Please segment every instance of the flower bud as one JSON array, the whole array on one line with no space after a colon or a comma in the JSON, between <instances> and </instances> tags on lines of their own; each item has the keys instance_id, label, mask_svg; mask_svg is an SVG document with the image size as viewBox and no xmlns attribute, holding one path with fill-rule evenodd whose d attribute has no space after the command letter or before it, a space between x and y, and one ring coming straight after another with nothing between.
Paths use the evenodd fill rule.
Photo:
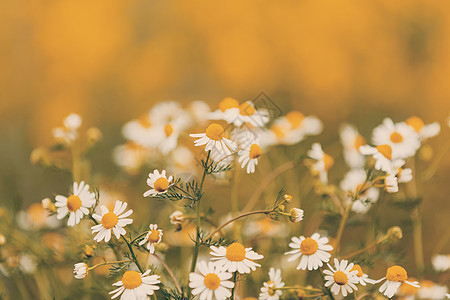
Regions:
<instances>
[{"instance_id":1,"label":"flower bud","mask_svg":"<svg viewBox=\"0 0 450 300\"><path fill-rule=\"evenodd\" d=\"M0 246L2 246L6 244L6 237L4 235L0 233Z\"/></svg>"},{"instance_id":2,"label":"flower bud","mask_svg":"<svg viewBox=\"0 0 450 300\"><path fill-rule=\"evenodd\" d=\"M292 208L290 211L290 215L289 217L290 221L294 223L299 222L303 220L304 211L300 209L296 208Z\"/></svg>"},{"instance_id":3,"label":"flower bud","mask_svg":"<svg viewBox=\"0 0 450 300\"><path fill-rule=\"evenodd\" d=\"M401 228L397 226L392 226L388 231L388 235L393 238L400 239L403 237L402 230Z\"/></svg>"},{"instance_id":4,"label":"flower bud","mask_svg":"<svg viewBox=\"0 0 450 300\"><path fill-rule=\"evenodd\" d=\"M88 272L88 265L85 263L78 263L74 265L74 269L73 273L76 274L73 276L77 279L83 279L87 276Z\"/></svg>"},{"instance_id":5,"label":"flower bud","mask_svg":"<svg viewBox=\"0 0 450 300\"><path fill-rule=\"evenodd\" d=\"M90 257L94 256L94 249L88 245L85 245L83 251L85 256L89 258Z\"/></svg>"},{"instance_id":6,"label":"flower bud","mask_svg":"<svg viewBox=\"0 0 450 300\"><path fill-rule=\"evenodd\" d=\"M292 196L288 194L284 194L284 195L283 197L286 203L291 203L293 198Z\"/></svg>"}]
</instances>

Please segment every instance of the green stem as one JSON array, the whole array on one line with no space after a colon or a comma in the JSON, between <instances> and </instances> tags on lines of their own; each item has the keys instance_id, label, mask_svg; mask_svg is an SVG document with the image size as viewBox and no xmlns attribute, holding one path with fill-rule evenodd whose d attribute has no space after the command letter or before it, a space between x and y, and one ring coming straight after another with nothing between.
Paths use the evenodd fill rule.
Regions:
<instances>
[{"instance_id":1,"label":"green stem","mask_svg":"<svg viewBox=\"0 0 450 300\"><path fill-rule=\"evenodd\" d=\"M335 299L329 288L324 286L324 287L326 291L326 292L330 298L330 299L335 300ZM325 283L325 280L324 275L321 269L319 267L319 272L322 278L324 283Z\"/></svg>"},{"instance_id":2,"label":"green stem","mask_svg":"<svg viewBox=\"0 0 450 300\"><path fill-rule=\"evenodd\" d=\"M335 255L338 251L338 248L343 235L344 228L350 212L352 204L350 204L346 206L344 214L341 220L341 222L337 233L335 245L333 252Z\"/></svg>"},{"instance_id":3,"label":"green stem","mask_svg":"<svg viewBox=\"0 0 450 300\"><path fill-rule=\"evenodd\" d=\"M144 270L139 263L130 243L128 241L123 235L122 237L123 239L126 243L129 249L132 256L134 262L139 269L141 273L144 273Z\"/></svg>"},{"instance_id":4,"label":"green stem","mask_svg":"<svg viewBox=\"0 0 450 300\"><path fill-rule=\"evenodd\" d=\"M238 199L238 186L239 168L236 167L234 170L231 191L231 200L232 216L236 216L238 213L239 208ZM237 224L234 224L233 229L233 234L235 239L238 239L239 231ZM239 166L236 158L235 162L235 166Z\"/></svg>"},{"instance_id":5,"label":"green stem","mask_svg":"<svg viewBox=\"0 0 450 300\"><path fill-rule=\"evenodd\" d=\"M171 278L179 293L182 294L182 291L180 286L173 273L169 267L168 266L163 259L156 254L153 254L154 257L158 259L158 260L163 266L164 267Z\"/></svg>"},{"instance_id":6,"label":"green stem","mask_svg":"<svg viewBox=\"0 0 450 300\"><path fill-rule=\"evenodd\" d=\"M235 290L236 292L236 287L237 283L236 282L237 276L237 272L234 272L233 277L234 286L233 287L231 293L231 297L229 298L233 300L236 299Z\"/></svg>"}]
</instances>

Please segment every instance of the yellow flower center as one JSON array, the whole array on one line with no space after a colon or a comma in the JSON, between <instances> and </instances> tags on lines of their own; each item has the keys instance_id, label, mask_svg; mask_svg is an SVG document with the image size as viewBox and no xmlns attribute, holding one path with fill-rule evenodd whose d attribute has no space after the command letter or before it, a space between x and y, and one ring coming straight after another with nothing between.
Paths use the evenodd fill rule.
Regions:
<instances>
[{"instance_id":1,"label":"yellow flower center","mask_svg":"<svg viewBox=\"0 0 450 300\"><path fill-rule=\"evenodd\" d=\"M239 107L239 103L237 100L230 97L225 97L219 104L219 109L223 112L227 110L228 109L233 108L237 108Z\"/></svg>"},{"instance_id":2,"label":"yellow flower center","mask_svg":"<svg viewBox=\"0 0 450 300\"><path fill-rule=\"evenodd\" d=\"M75 195L72 195L68 197L67 202L67 207L70 212L74 212L78 210L81 206L82 203L79 197Z\"/></svg>"},{"instance_id":3,"label":"yellow flower center","mask_svg":"<svg viewBox=\"0 0 450 300\"><path fill-rule=\"evenodd\" d=\"M295 111L291 111L285 115L285 117L288 121L291 124L292 128L296 128L300 127L300 126L305 118L305 117L301 112Z\"/></svg>"},{"instance_id":4,"label":"yellow flower center","mask_svg":"<svg viewBox=\"0 0 450 300\"><path fill-rule=\"evenodd\" d=\"M146 128L150 128L152 124L150 121L148 114L144 114L146 115L142 115L138 120L139 124L143 127Z\"/></svg>"},{"instance_id":5,"label":"yellow flower center","mask_svg":"<svg viewBox=\"0 0 450 300\"><path fill-rule=\"evenodd\" d=\"M208 273L204 278L204 283L207 289L208 288L210 290L216 290L220 285L220 279L217 274L212 273Z\"/></svg>"},{"instance_id":6,"label":"yellow flower center","mask_svg":"<svg viewBox=\"0 0 450 300\"><path fill-rule=\"evenodd\" d=\"M392 281L400 282L404 282L407 278L407 273L405 269L400 266L399 266L396 265L389 268L388 269L386 275L387 280Z\"/></svg>"},{"instance_id":7,"label":"yellow flower center","mask_svg":"<svg viewBox=\"0 0 450 300\"><path fill-rule=\"evenodd\" d=\"M359 150L360 147L366 144L366 142L364 138L360 135L358 134L355 139L354 144L355 149L358 150Z\"/></svg>"},{"instance_id":8,"label":"yellow flower center","mask_svg":"<svg viewBox=\"0 0 450 300\"><path fill-rule=\"evenodd\" d=\"M325 171L328 171L334 164L334 159L329 155L325 153L324 154L324 159L323 157L324 163L324 167Z\"/></svg>"},{"instance_id":9,"label":"yellow flower center","mask_svg":"<svg viewBox=\"0 0 450 300\"><path fill-rule=\"evenodd\" d=\"M214 123L210 125L209 125L206 130L206 136L211 139L217 141L221 141L223 137L224 133L224 130L222 126L218 124Z\"/></svg>"},{"instance_id":10,"label":"yellow flower center","mask_svg":"<svg viewBox=\"0 0 450 300\"><path fill-rule=\"evenodd\" d=\"M305 255L311 255L317 252L318 248L318 243L313 239L308 237L301 242L300 247L300 251Z\"/></svg>"},{"instance_id":11,"label":"yellow flower center","mask_svg":"<svg viewBox=\"0 0 450 300\"><path fill-rule=\"evenodd\" d=\"M169 185L169 183L167 179L163 177L159 177L154 183L154 189L158 192L164 192L168 189Z\"/></svg>"},{"instance_id":12,"label":"yellow flower center","mask_svg":"<svg viewBox=\"0 0 450 300\"><path fill-rule=\"evenodd\" d=\"M272 125L270 129L275 135L278 139L281 139L285 137L285 133L282 128L278 125Z\"/></svg>"},{"instance_id":13,"label":"yellow flower center","mask_svg":"<svg viewBox=\"0 0 450 300\"><path fill-rule=\"evenodd\" d=\"M423 128L424 124L423 120L416 116L412 116L406 120L406 124L413 128L418 134L422 128Z\"/></svg>"},{"instance_id":14,"label":"yellow flower center","mask_svg":"<svg viewBox=\"0 0 450 300\"><path fill-rule=\"evenodd\" d=\"M391 146L387 145L379 145L375 147L384 157L390 160L392 159L392 150Z\"/></svg>"},{"instance_id":15,"label":"yellow flower center","mask_svg":"<svg viewBox=\"0 0 450 300\"><path fill-rule=\"evenodd\" d=\"M352 271L356 270L359 272L356 274L358 277L362 277L364 274L362 269L360 265L356 264L355 264L351 270Z\"/></svg>"},{"instance_id":16,"label":"yellow flower center","mask_svg":"<svg viewBox=\"0 0 450 300\"><path fill-rule=\"evenodd\" d=\"M390 136L390 140L394 143L401 143L403 140L403 136L399 133L396 131L394 131Z\"/></svg>"},{"instance_id":17,"label":"yellow flower center","mask_svg":"<svg viewBox=\"0 0 450 300\"><path fill-rule=\"evenodd\" d=\"M336 271L333 276L335 282L339 285L344 285L348 282L348 278L346 274L344 272L340 271Z\"/></svg>"},{"instance_id":18,"label":"yellow flower center","mask_svg":"<svg viewBox=\"0 0 450 300\"><path fill-rule=\"evenodd\" d=\"M111 212L108 212L102 217L101 222L104 228L106 229L110 229L114 227L118 222L118 217L115 213Z\"/></svg>"},{"instance_id":19,"label":"yellow flower center","mask_svg":"<svg viewBox=\"0 0 450 300\"><path fill-rule=\"evenodd\" d=\"M249 155L250 158L253 159L259 158L262 154L262 150L260 146L256 144L252 144L250 148Z\"/></svg>"},{"instance_id":20,"label":"yellow flower center","mask_svg":"<svg viewBox=\"0 0 450 300\"><path fill-rule=\"evenodd\" d=\"M139 273L135 271L126 271L123 276L122 279L123 287L124 285L125 289L134 289L138 287L142 284L142 279Z\"/></svg>"},{"instance_id":21,"label":"yellow flower center","mask_svg":"<svg viewBox=\"0 0 450 300\"><path fill-rule=\"evenodd\" d=\"M268 291L268 295L270 296L274 296L276 292L276 291L273 287L269 287Z\"/></svg>"},{"instance_id":22,"label":"yellow flower center","mask_svg":"<svg viewBox=\"0 0 450 300\"><path fill-rule=\"evenodd\" d=\"M166 135L166 137L168 137L172 134L174 130L171 124L166 124L164 128L164 131Z\"/></svg>"},{"instance_id":23,"label":"yellow flower center","mask_svg":"<svg viewBox=\"0 0 450 300\"><path fill-rule=\"evenodd\" d=\"M160 237L160 232L157 230L151 230L149 235L148 237L148 241L151 243L157 243L159 241Z\"/></svg>"},{"instance_id":24,"label":"yellow flower center","mask_svg":"<svg viewBox=\"0 0 450 300\"><path fill-rule=\"evenodd\" d=\"M244 102L239 106L240 114L246 116L250 116L254 114L255 113L255 109L250 103L246 102Z\"/></svg>"},{"instance_id":25,"label":"yellow flower center","mask_svg":"<svg viewBox=\"0 0 450 300\"><path fill-rule=\"evenodd\" d=\"M241 243L237 242L235 242L228 246L226 252L226 258L231 261L242 261L245 259L245 255L246 253L245 248Z\"/></svg>"}]
</instances>

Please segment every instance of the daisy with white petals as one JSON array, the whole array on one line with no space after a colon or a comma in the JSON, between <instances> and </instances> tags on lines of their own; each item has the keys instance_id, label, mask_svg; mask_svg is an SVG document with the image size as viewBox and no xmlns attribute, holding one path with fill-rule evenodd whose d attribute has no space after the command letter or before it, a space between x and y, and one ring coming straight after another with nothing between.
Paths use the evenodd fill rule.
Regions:
<instances>
[{"instance_id":1,"label":"daisy with white petals","mask_svg":"<svg viewBox=\"0 0 450 300\"><path fill-rule=\"evenodd\" d=\"M269 115L267 110L263 109L256 109L251 101L246 101L239 106L239 113L236 119L232 120L235 126L240 126L245 123L247 123L255 127L263 127L269 120Z\"/></svg>"},{"instance_id":2,"label":"daisy with white petals","mask_svg":"<svg viewBox=\"0 0 450 300\"><path fill-rule=\"evenodd\" d=\"M239 115L239 101L235 99L230 97L225 97L219 104L219 109L215 111L208 114L208 118L212 120L223 120L230 124L234 122L233 121L237 119Z\"/></svg>"},{"instance_id":3,"label":"daisy with white petals","mask_svg":"<svg viewBox=\"0 0 450 300\"><path fill-rule=\"evenodd\" d=\"M80 127L82 123L82 119L78 114L72 113L71 113L64 119L62 127L58 127L54 128L52 133L55 138L56 139L64 143L70 144L71 143L77 139L78 135L78 130Z\"/></svg>"},{"instance_id":4,"label":"daisy with white petals","mask_svg":"<svg viewBox=\"0 0 450 300\"><path fill-rule=\"evenodd\" d=\"M73 276L77 279L83 279L87 276L88 272L88 267L86 263L78 263L74 265L74 269L73 273L76 274Z\"/></svg>"},{"instance_id":5,"label":"daisy with white petals","mask_svg":"<svg viewBox=\"0 0 450 300\"><path fill-rule=\"evenodd\" d=\"M334 261L336 270L332 268L330 264L327 264L330 270L324 270L323 272L325 275L324 279L326 280L325 285L327 287L331 286L331 291L336 295L342 294L345 297L349 293L353 293L353 291L357 289L356 285L359 281L356 275L358 272L357 270L353 270L354 264L352 263L348 264L348 260L341 260L339 263L339 260L335 258Z\"/></svg>"},{"instance_id":6,"label":"daisy with white petals","mask_svg":"<svg viewBox=\"0 0 450 300\"><path fill-rule=\"evenodd\" d=\"M386 192L391 193L397 193L398 191L398 180L395 174L388 174L384 180L384 188Z\"/></svg>"},{"instance_id":7,"label":"daisy with white petals","mask_svg":"<svg viewBox=\"0 0 450 300\"><path fill-rule=\"evenodd\" d=\"M236 144L232 141L224 137L224 128L220 125L215 123L211 123L206 129L205 133L194 134L190 134L191 137L199 138L194 142L195 146L200 146L205 145L205 151L214 150L227 155L231 154L231 150L236 150Z\"/></svg>"},{"instance_id":8,"label":"daisy with white petals","mask_svg":"<svg viewBox=\"0 0 450 300\"><path fill-rule=\"evenodd\" d=\"M359 148L361 153L364 155L372 155L376 162L375 163L375 169L380 170L387 172L391 172L393 167L392 166L392 147L389 145L385 144L383 145L379 145L375 147L372 147L368 145L364 145Z\"/></svg>"},{"instance_id":9,"label":"daisy with white petals","mask_svg":"<svg viewBox=\"0 0 450 300\"><path fill-rule=\"evenodd\" d=\"M440 131L440 126L438 122L434 122L430 124L425 125L424 121L420 118L416 116L412 116L405 121L406 124L413 128L418 135L421 140L425 140L432 137L436 136Z\"/></svg>"},{"instance_id":10,"label":"daisy with white petals","mask_svg":"<svg viewBox=\"0 0 450 300\"><path fill-rule=\"evenodd\" d=\"M263 283L263 287L261 288L261 292L259 296L259 300L278 300L282 294L282 290L277 290L277 288L283 288L285 285L281 278L281 270L279 269L270 268L269 273L269 281Z\"/></svg>"},{"instance_id":11,"label":"daisy with white petals","mask_svg":"<svg viewBox=\"0 0 450 300\"><path fill-rule=\"evenodd\" d=\"M151 189L146 191L143 195L144 197L153 196L157 196L155 195L166 193L173 179L173 176L169 176L169 178L166 177L166 171L164 170L163 169L161 173L156 169L153 173L149 173L147 181L147 185L152 188Z\"/></svg>"},{"instance_id":12,"label":"daisy with white petals","mask_svg":"<svg viewBox=\"0 0 450 300\"><path fill-rule=\"evenodd\" d=\"M211 259L216 265L221 267L223 266L225 271L232 272L238 272L242 274L246 273L250 273L251 270L256 270L256 267L260 267L261 265L253 261L258 260L263 258L264 256L257 253L250 248L245 248L240 242L235 242L226 247L222 246L218 247L212 246L209 248L212 250L210 254L215 257L211 258Z\"/></svg>"},{"instance_id":13,"label":"daisy with white petals","mask_svg":"<svg viewBox=\"0 0 450 300\"><path fill-rule=\"evenodd\" d=\"M389 298L392 298L395 293L402 283L405 283L418 288L420 287L417 281L411 282L407 281L407 273L405 269L400 266L396 265L387 269L386 277L383 278L377 281L378 282L383 281L381 280L387 279L379 289L379 291Z\"/></svg>"},{"instance_id":14,"label":"daisy with white petals","mask_svg":"<svg viewBox=\"0 0 450 300\"><path fill-rule=\"evenodd\" d=\"M73 194L67 197L61 195L57 195L55 198L56 202L55 205L57 208L57 219L62 219L69 213L68 226L73 226L79 223L83 216L89 214L89 208L93 206L96 202L95 198L95 194L89 191L89 185L82 182L78 183L74 181L73 188Z\"/></svg>"},{"instance_id":15,"label":"daisy with white petals","mask_svg":"<svg viewBox=\"0 0 450 300\"><path fill-rule=\"evenodd\" d=\"M258 163L258 158L262 156L263 152L260 146L256 140L254 143L243 149L238 152L239 159L239 163L241 163L241 167L244 168L247 164L247 174L253 173L255 172L255 168Z\"/></svg>"},{"instance_id":16,"label":"daisy with white petals","mask_svg":"<svg viewBox=\"0 0 450 300\"><path fill-rule=\"evenodd\" d=\"M123 227L132 223L134 220L125 218L129 216L134 212L131 209L126 212L124 212L127 207L127 203L117 200L115 204L114 209L111 213L105 205L101 205L101 215L93 214L93 218L100 223L91 227L93 233L98 233L94 238L97 242L103 241L108 242L111 237L111 233L112 231L118 240L121 235L125 235L126 231Z\"/></svg>"},{"instance_id":17,"label":"daisy with white petals","mask_svg":"<svg viewBox=\"0 0 450 300\"><path fill-rule=\"evenodd\" d=\"M345 124L340 130L340 137L341 143L344 148L344 157L346 164L352 168L363 168L365 161L364 156L359 152L359 147L365 145L366 143L365 139L359 134L357 129L353 125Z\"/></svg>"},{"instance_id":18,"label":"daisy with white petals","mask_svg":"<svg viewBox=\"0 0 450 300\"><path fill-rule=\"evenodd\" d=\"M139 245L142 245L148 242L147 246L146 246L150 253L154 255L155 249L155 245L160 243L162 238L163 234L162 230L158 228L157 224L151 224L150 223L149 228L150 229L144 239L140 242L139 241Z\"/></svg>"},{"instance_id":19,"label":"daisy with white petals","mask_svg":"<svg viewBox=\"0 0 450 300\"><path fill-rule=\"evenodd\" d=\"M112 295L111 299L117 298L121 294L120 300L143 300L148 299L148 296L153 295L155 291L160 289L158 285L160 282L160 275L149 275L151 270L148 270L142 274L138 272L134 271L126 271L123 275L121 280L113 284L113 286L117 286L118 288L108 293Z\"/></svg>"},{"instance_id":20,"label":"daisy with white petals","mask_svg":"<svg viewBox=\"0 0 450 300\"><path fill-rule=\"evenodd\" d=\"M329 155L323 152L321 145L318 143L314 143L311 149L307 153L308 156L316 160L317 160L311 167L312 171L315 175L319 175L320 179L322 183L327 183L328 181L327 171L334 165L334 159Z\"/></svg>"},{"instance_id":21,"label":"daisy with white petals","mask_svg":"<svg viewBox=\"0 0 450 300\"><path fill-rule=\"evenodd\" d=\"M219 300L224 300L230 297L231 293L230 289L234 287L235 283L229 280L232 276L232 274L228 272L224 271L224 269L215 265L214 263L210 262L208 264L204 261L201 261L197 266L200 274L196 273L189 273L189 286L192 290L192 294L199 297L202 300L210 300L214 299Z\"/></svg>"},{"instance_id":22,"label":"daisy with white petals","mask_svg":"<svg viewBox=\"0 0 450 300\"><path fill-rule=\"evenodd\" d=\"M364 273L360 265L356 264L355 264L351 270L352 271L357 271L356 276L358 280L358 283L364 286L368 285L367 284L367 283L374 284L378 281L369 278L367 274Z\"/></svg>"},{"instance_id":23,"label":"daisy with white petals","mask_svg":"<svg viewBox=\"0 0 450 300\"><path fill-rule=\"evenodd\" d=\"M377 201L379 196L379 190L376 188L366 188L365 186L367 179L367 175L365 170L361 169L355 169L348 172L344 177L340 184L340 188L347 193L346 198L347 203L351 203L353 201L352 207L352 211L358 213L366 213L370 209L371 205ZM357 195L357 200L353 199L355 195Z\"/></svg>"},{"instance_id":24,"label":"daisy with white petals","mask_svg":"<svg viewBox=\"0 0 450 300\"><path fill-rule=\"evenodd\" d=\"M331 254L327 252L333 250L332 246L328 244L328 237L320 237L319 233L315 233L310 237L306 237L302 236L298 237L292 237L292 241L288 246L294 249L285 253L285 255L293 255L287 259L290 262L295 260L301 258L300 262L297 267L297 270L307 270L315 270L323 266L323 262L328 262L331 256Z\"/></svg>"}]
</instances>

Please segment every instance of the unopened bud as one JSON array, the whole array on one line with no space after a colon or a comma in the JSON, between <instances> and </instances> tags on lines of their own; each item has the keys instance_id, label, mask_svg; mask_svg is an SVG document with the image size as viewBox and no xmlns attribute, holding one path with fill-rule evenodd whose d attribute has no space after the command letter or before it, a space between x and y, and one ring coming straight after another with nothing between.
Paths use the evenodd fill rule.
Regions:
<instances>
[{"instance_id":1,"label":"unopened bud","mask_svg":"<svg viewBox=\"0 0 450 300\"><path fill-rule=\"evenodd\" d=\"M51 212L56 212L56 207L54 203L52 202L50 198L45 198L40 202L42 203L42 207L45 209L46 209Z\"/></svg>"},{"instance_id":2,"label":"unopened bud","mask_svg":"<svg viewBox=\"0 0 450 300\"><path fill-rule=\"evenodd\" d=\"M2 246L6 244L6 237L4 235L0 233L0 246Z\"/></svg>"},{"instance_id":3,"label":"unopened bud","mask_svg":"<svg viewBox=\"0 0 450 300\"><path fill-rule=\"evenodd\" d=\"M30 160L32 164L38 164L40 163L47 164L48 160L48 157L46 149L41 147L42 148L37 148L32 151L30 155Z\"/></svg>"},{"instance_id":4,"label":"unopened bud","mask_svg":"<svg viewBox=\"0 0 450 300\"><path fill-rule=\"evenodd\" d=\"M277 211L284 212L285 210L285 205L282 204L278 205L277 210Z\"/></svg>"},{"instance_id":5,"label":"unopened bud","mask_svg":"<svg viewBox=\"0 0 450 300\"><path fill-rule=\"evenodd\" d=\"M96 127L90 127L86 132L86 137L88 145L91 146L98 142L102 137L102 134L100 130Z\"/></svg>"},{"instance_id":6,"label":"unopened bud","mask_svg":"<svg viewBox=\"0 0 450 300\"><path fill-rule=\"evenodd\" d=\"M283 197L286 203L291 203L293 198L292 196L288 194L284 194L284 195Z\"/></svg>"},{"instance_id":7,"label":"unopened bud","mask_svg":"<svg viewBox=\"0 0 450 300\"><path fill-rule=\"evenodd\" d=\"M401 228L397 226L393 226L388 230L388 234L389 236L397 239L401 239L403 237L402 230Z\"/></svg>"},{"instance_id":8,"label":"unopened bud","mask_svg":"<svg viewBox=\"0 0 450 300\"><path fill-rule=\"evenodd\" d=\"M431 160L433 157L434 152L432 147L430 145L426 144L424 145L423 145L419 151L419 155L420 159L427 162Z\"/></svg>"},{"instance_id":9,"label":"unopened bud","mask_svg":"<svg viewBox=\"0 0 450 300\"><path fill-rule=\"evenodd\" d=\"M290 221L294 223L299 222L303 220L304 212L303 210L296 208L292 208L290 211L290 215L289 217Z\"/></svg>"},{"instance_id":10,"label":"unopened bud","mask_svg":"<svg viewBox=\"0 0 450 300\"><path fill-rule=\"evenodd\" d=\"M85 245L83 251L85 256L89 258L90 257L94 256L94 249L88 245Z\"/></svg>"},{"instance_id":11,"label":"unopened bud","mask_svg":"<svg viewBox=\"0 0 450 300\"><path fill-rule=\"evenodd\" d=\"M174 211L169 217L171 224L177 225L181 225L184 221L184 217L185 219L183 212L176 210L178 211Z\"/></svg>"}]
</instances>

